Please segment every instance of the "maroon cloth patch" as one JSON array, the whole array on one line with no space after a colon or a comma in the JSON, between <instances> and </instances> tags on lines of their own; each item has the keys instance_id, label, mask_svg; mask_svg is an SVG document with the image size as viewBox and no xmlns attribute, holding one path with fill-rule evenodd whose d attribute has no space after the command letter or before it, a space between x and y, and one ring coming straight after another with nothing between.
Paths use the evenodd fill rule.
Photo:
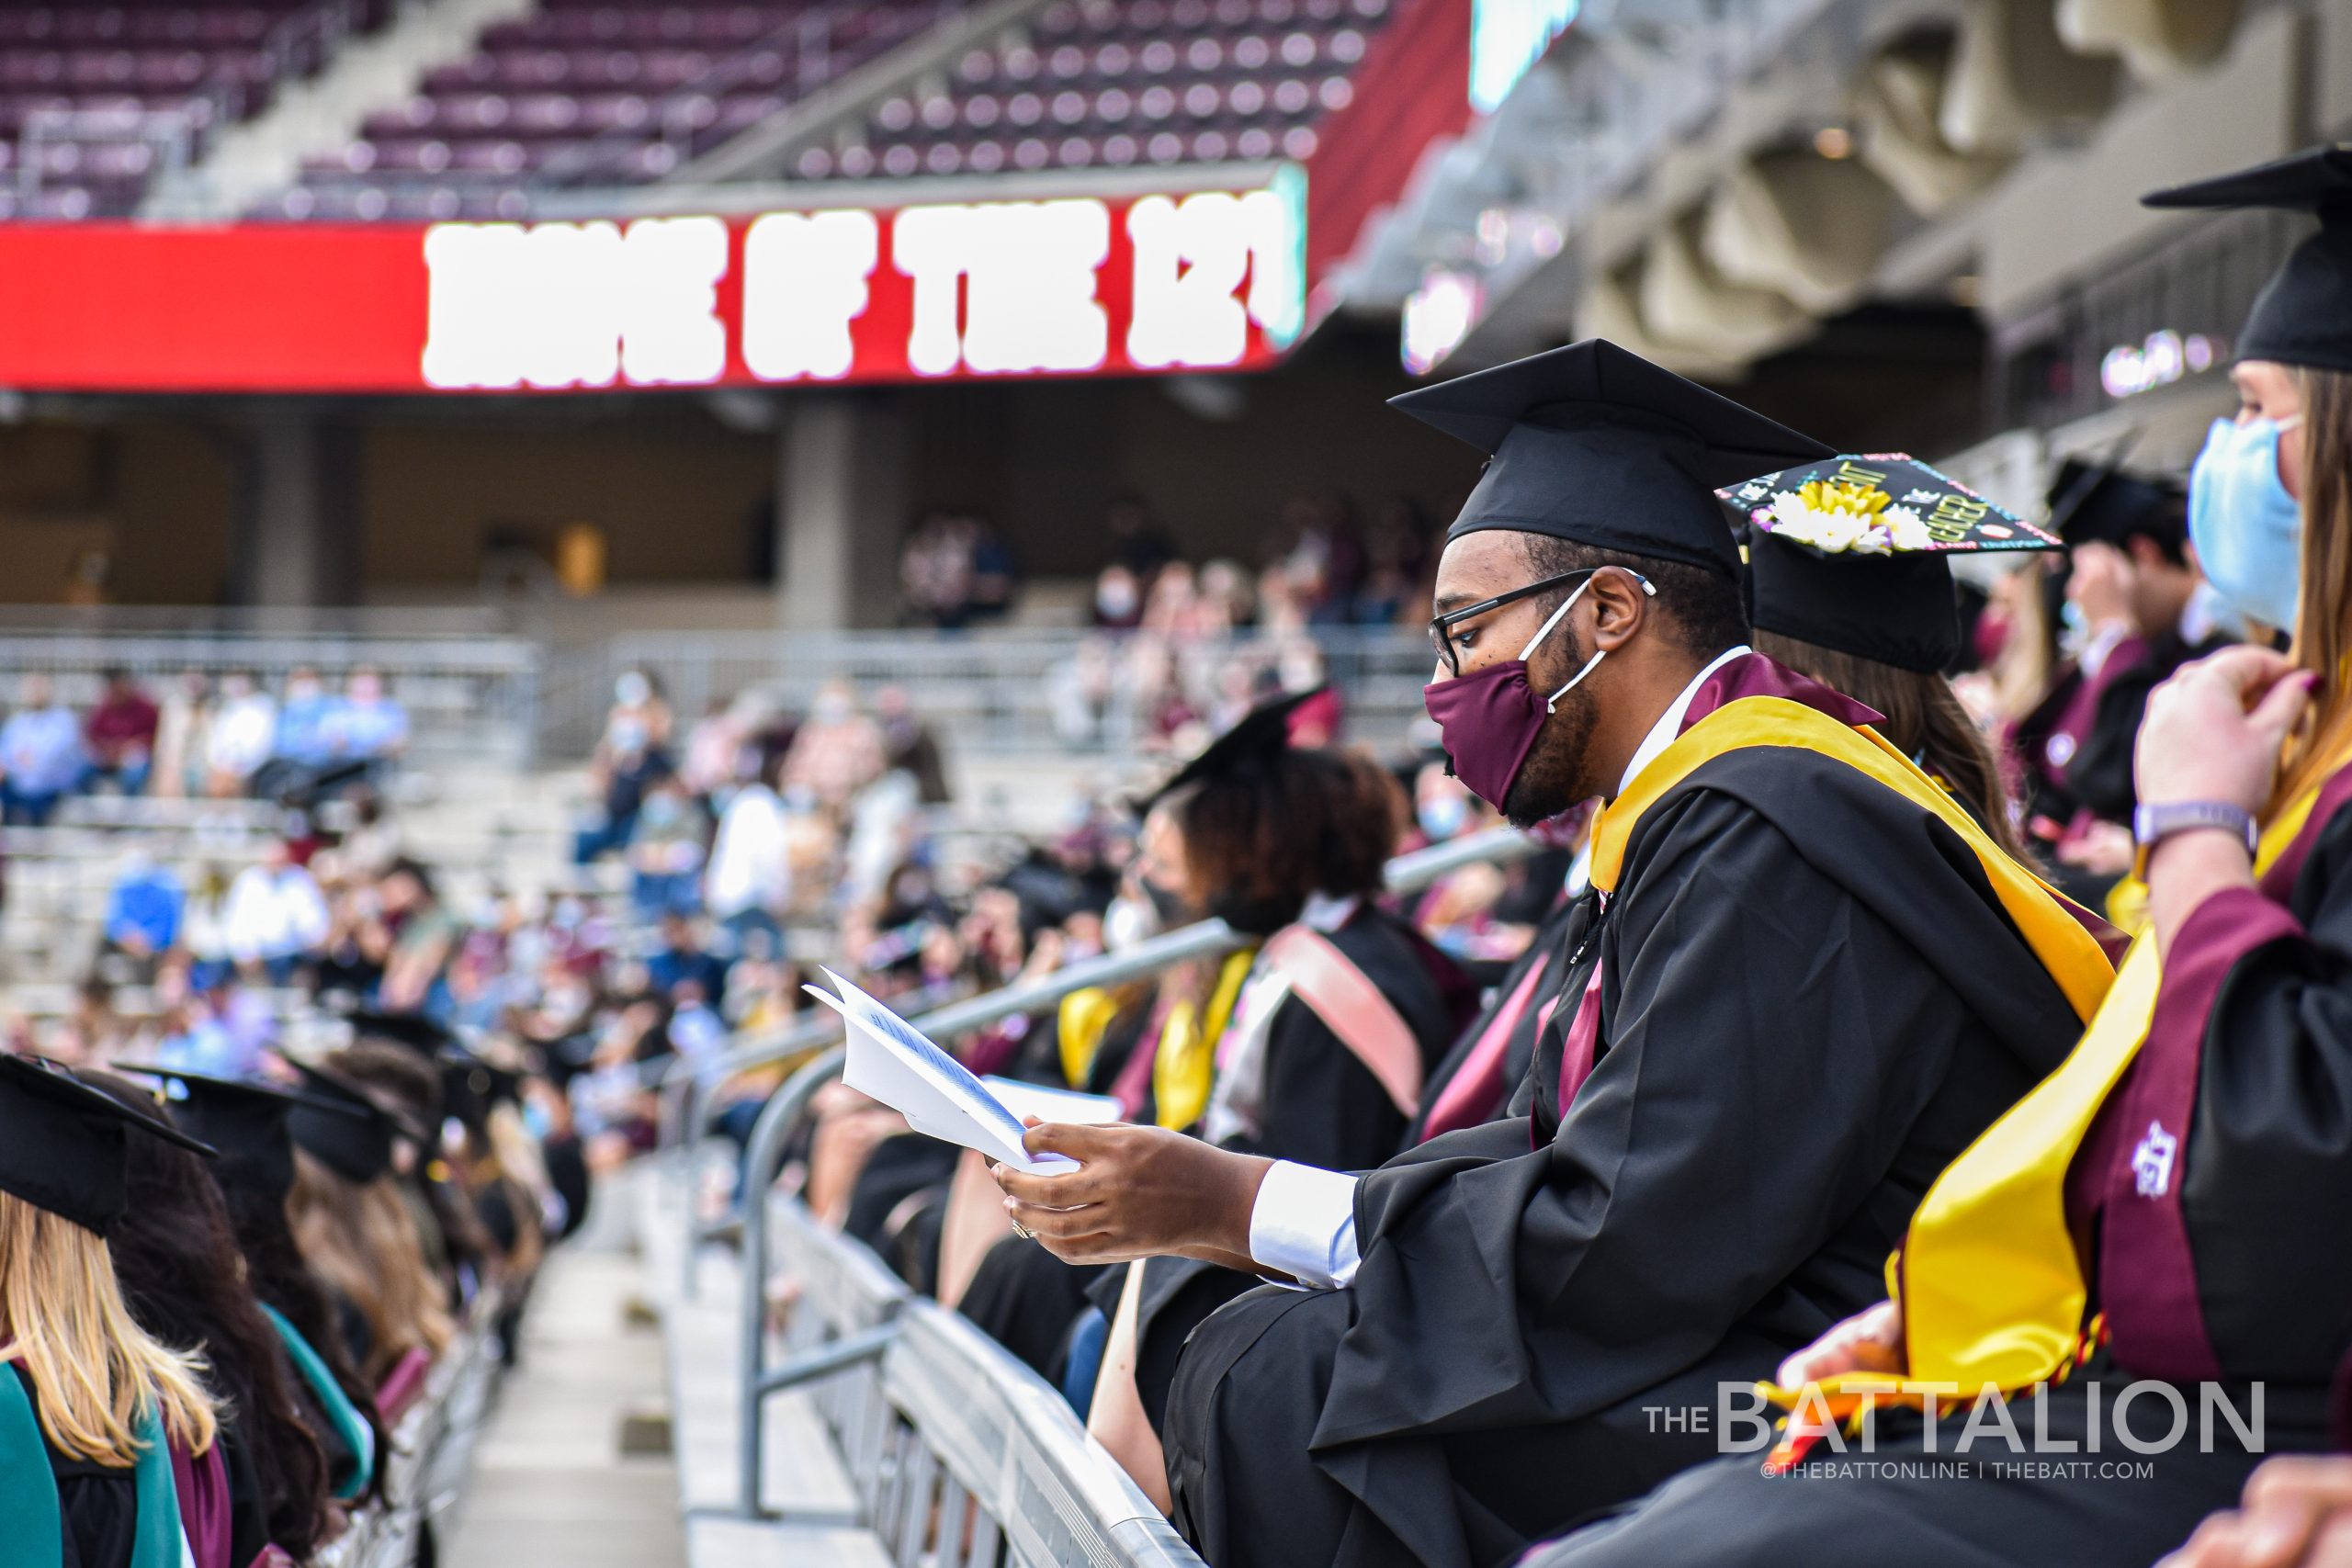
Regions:
<instances>
[{"instance_id":1,"label":"maroon cloth patch","mask_svg":"<svg viewBox=\"0 0 2352 1568\"><path fill-rule=\"evenodd\" d=\"M2109 1168L2101 1243L2100 1293L2117 1358L2143 1374L2180 1381L2217 1379L2221 1372L2203 1318L2193 1258L2180 1201L2205 1042L2219 993L2231 972L2245 955L2273 941L2304 934L2291 914L2251 887L2215 893L2190 913L2167 953L2149 1036L2134 1061L2116 1115L2115 1158Z\"/></svg>"},{"instance_id":2,"label":"maroon cloth patch","mask_svg":"<svg viewBox=\"0 0 2352 1568\"><path fill-rule=\"evenodd\" d=\"M1695 692L1684 716L1682 728L1685 731L1710 714L1734 701L1747 697L1779 697L1808 706L1853 728L1883 724L1884 716L1815 680L1787 669L1763 654L1749 653L1730 660L1709 676Z\"/></svg>"}]
</instances>

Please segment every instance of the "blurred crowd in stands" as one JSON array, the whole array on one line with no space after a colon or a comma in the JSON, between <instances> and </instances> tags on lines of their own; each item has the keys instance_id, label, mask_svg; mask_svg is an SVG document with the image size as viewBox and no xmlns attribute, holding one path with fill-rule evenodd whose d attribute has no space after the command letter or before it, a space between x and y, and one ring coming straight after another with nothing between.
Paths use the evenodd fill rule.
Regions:
<instances>
[{"instance_id":1,"label":"blurred crowd in stands","mask_svg":"<svg viewBox=\"0 0 2352 1568\"><path fill-rule=\"evenodd\" d=\"M351 670L337 692L313 669L295 668L277 693L266 690L250 672L232 672L218 679L196 670L163 682L160 695L122 668L104 671L95 699L80 710L65 702L51 674L23 675L0 731L0 807L8 826L45 826L63 798L92 792L187 798L300 795L381 773L407 746L411 721L381 671L364 666Z\"/></svg>"}]
</instances>

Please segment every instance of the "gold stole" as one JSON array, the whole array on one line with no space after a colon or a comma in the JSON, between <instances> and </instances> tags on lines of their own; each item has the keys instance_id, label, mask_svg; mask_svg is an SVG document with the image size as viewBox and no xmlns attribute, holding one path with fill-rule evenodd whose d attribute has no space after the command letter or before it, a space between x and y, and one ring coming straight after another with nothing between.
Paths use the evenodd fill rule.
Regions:
<instances>
[{"instance_id":1,"label":"gold stole","mask_svg":"<svg viewBox=\"0 0 2352 1568\"><path fill-rule=\"evenodd\" d=\"M1779 696L1736 698L1694 723L1660 754L1605 811L1594 829L1591 878L1596 887L1614 892L1631 833L1647 809L1706 761L1738 750L1762 746L1788 747L1816 752L1850 766L1935 816L1960 837L1975 856L2003 908L2081 1018L2092 1017L2114 976L2102 948L2063 897L1999 848L1934 779L1871 728L1852 728L1810 706Z\"/></svg>"},{"instance_id":2,"label":"gold stole","mask_svg":"<svg viewBox=\"0 0 2352 1568\"><path fill-rule=\"evenodd\" d=\"M1992 1126L1938 1178L1915 1215L1903 1249L1889 1264L1890 1290L1903 1305L1909 1375L1917 1382L1959 1384L1965 1399L1988 1384L2011 1392L2046 1380L2071 1363L2083 1325L2088 1287L2065 1213L2068 1170L2101 1108L2148 1036L2162 976L2153 935L2143 932L2134 942L2084 1039L2061 1066ZM2301 833L2320 793L2316 784L2290 803L2264 830L2255 861L2256 875L2267 871Z\"/></svg>"}]
</instances>

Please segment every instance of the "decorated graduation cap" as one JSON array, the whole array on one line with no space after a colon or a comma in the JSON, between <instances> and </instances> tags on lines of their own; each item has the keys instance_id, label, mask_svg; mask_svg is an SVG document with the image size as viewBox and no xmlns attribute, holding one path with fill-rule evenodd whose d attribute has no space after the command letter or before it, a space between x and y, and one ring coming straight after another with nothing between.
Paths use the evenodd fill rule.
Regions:
<instances>
[{"instance_id":1,"label":"decorated graduation cap","mask_svg":"<svg viewBox=\"0 0 2352 1568\"><path fill-rule=\"evenodd\" d=\"M1962 649L1950 556L1994 551L2057 548L2057 541L1923 463L1899 454L1845 456L1773 474L1718 491L1723 501L1744 512L1750 527L1748 592L1751 621L1755 627L1902 669L1930 674L1947 667Z\"/></svg>"},{"instance_id":2,"label":"decorated graduation cap","mask_svg":"<svg viewBox=\"0 0 2352 1568\"><path fill-rule=\"evenodd\" d=\"M345 1179L361 1185L374 1180L390 1171L397 1140L403 1122L395 1111L359 1085L335 1073L288 1058L303 1081L304 1096L289 1109L287 1124L294 1145Z\"/></svg>"},{"instance_id":3,"label":"decorated graduation cap","mask_svg":"<svg viewBox=\"0 0 2352 1568\"><path fill-rule=\"evenodd\" d=\"M247 1185L281 1201L294 1183L293 1142L288 1122L298 1106L323 1115L357 1120L367 1113L323 1098L258 1080L224 1078L140 1063L118 1062L117 1069L156 1078L164 1082L174 1120L184 1132L213 1146L220 1156L216 1174L224 1187Z\"/></svg>"},{"instance_id":4,"label":"decorated graduation cap","mask_svg":"<svg viewBox=\"0 0 2352 1568\"><path fill-rule=\"evenodd\" d=\"M0 1053L0 1190L105 1237L127 1208L128 1138L137 1134L156 1136L209 1157L213 1149L173 1126L161 1111L145 1115L100 1089L81 1081L63 1066L37 1058Z\"/></svg>"},{"instance_id":5,"label":"decorated graduation cap","mask_svg":"<svg viewBox=\"0 0 2352 1568\"><path fill-rule=\"evenodd\" d=\"M2148 537L2168 545L2176 555L2186 539L2186 491L2170 479L2133 474L2113 464L2067 458L2051 490L2049 527L2068 547L2096 541L2124 547L2132 537Z\"/></svg>"},{"instance_id":6,"label":"decorated graduation cap","mask_svg":"<svg viewBox=\"0 0 2352 1568\"><path fill-rule=\"evenodd\" d=\"M2150 208L2199 209L2273 209L2310 213L2320 220L2319 231L2301 243L2257 298L2234 348L2239 359L2352 372L2352 145L2337 143L2313 148L2271 163L2150 193L2142 201Z\"/></svg>"},{"instance_id":7,"label":"decorated graduation cap","mask_svg":"<svg viewBox=\"0 0 2352 1568\"><path fill-rule=\"evenodd\" d=\"M1391 405L1490 454L1488 468L1447 533L1449 540L1489 528L1547 535L1597 548L1692 564L1736 576L1738 550L1712 492L1752 475L1834 456L1832 449L1606 341L1591 339L1399 396Z\"/></svg>"},{"instance_id":8,"label":"decorated graduation cap","mask_svg":"<svg viewBox=\"0 0 2352 1568\"><path fill-rule=\"evenodd\" d=\"M1300 693L1287 694L1252 708L1158 788L1136 803L1138 813L1147 812L1180 790L1206 779L1238 776L1257 769L1289 748L1291 717L1305 704L1327 689L1320 685Z\"/></svg>"}]
</instances>

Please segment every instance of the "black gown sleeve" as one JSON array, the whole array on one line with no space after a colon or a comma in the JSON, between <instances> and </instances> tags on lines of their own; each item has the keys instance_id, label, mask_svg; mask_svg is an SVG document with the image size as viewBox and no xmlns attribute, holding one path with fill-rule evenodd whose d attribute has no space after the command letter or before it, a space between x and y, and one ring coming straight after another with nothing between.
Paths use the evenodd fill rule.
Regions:
<instances>
[{"instance_id":1,"label":"black gown sleeve","mask_svg":"<svg viewBox=\"0 0 2352 1568\"><path fill-rule=\"evenodd\" d=\"M1353 1325L1340 1343L1316 1447L1411 1429L1427 1434L1573 1418L1610 1405L1697 1363L1870 1202L1971 1025L1959 998L1873 913L1803 859L1779 829L1744 804L1695 789L1643 835L1601 942L1617 983L1603 992L1603 1055L1554 1139L1531 1152L1524 1117L1440 1138L1364 1179L1356 1196L1362 1248Z\"/></svg>"},{"instance_id":2,"label":"black gown sleeve","mask_svg":"<svg viewBox=\"0 0 2352 1568\"><path fill-rule=\"evenodd\" d=\"M2193 912L2166 956L2166 1004L2176 1000L2175 977L2193 982L2196 953L2229 961L2204 1018L2194 1119L2180 1200L2206 1328L2226 1376L2325 1386L2352 1342L2352 811L2339 811L2323 831L2297 882L2292 912L2253 893L2222 895Z\"/></svg>"}]
</instances>

